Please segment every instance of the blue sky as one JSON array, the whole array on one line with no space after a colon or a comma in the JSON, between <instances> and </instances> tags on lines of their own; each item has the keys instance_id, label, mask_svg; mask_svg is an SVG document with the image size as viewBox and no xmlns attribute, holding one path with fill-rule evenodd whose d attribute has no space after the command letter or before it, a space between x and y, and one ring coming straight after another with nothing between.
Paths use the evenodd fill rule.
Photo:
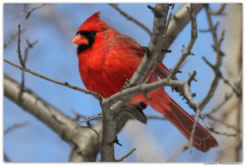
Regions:
<instances>
[{"instance_id":1,"label":"blue sky","mask_svg":"<svg viewBox=\"0 0 246 166\"><path fill-rule=\"evenodd\" d=\"M15 18L19 13L23 12L23 4L4 4L4 42L8 39L10 35L17 32L17 25L21 24L25 31L22 35L22 52L24 51L26 38L30 41L38 40L38 42L30 52L27 63L27 67L48 77L82 87L84 87L80 79L78 68L76 52L76 46L71 42L79 25L95 12L101 11L101 18L122 33L131 37L138 41L142 46L147 46L150 40L149 35L144 31L133 23L124 18L120 14L107 4L53 4L52 8L48 7L44 7L32 13L29 19L25 21L24 17ZM8 99L4 97L4 127L5 129L14 124L28 121L28 125L9 134L4 137L4 149L9 157L14 161L25 162L51 162L55 161L64 162L68 160L70 149L69 145L63 141L52 131L38 120L22 110L15 104ZM69 116L74 117L72 109L88 117L96 115L101 112L99 104L97 100L90 96L77 91L66 88L41 79L27 73L25 73L26 86L53 105ZM204 97L213 77L213 72L203 61L200 57L205 56L212 63L215 59L215 55L211 47L212 41L211 35L206 33L198 33L198 38L192 51L196 56L189 56L187 62L182 69L182 73L177 75L180 80L186 80L191 72L197 70L197 82L192 82L192 91L197 93L195 99L199 101ZM145 127L150 134L156 138L160 149L170 153L176 152L175 150L187 140L169 122L163 121L155 121L151 120ZM169 68L172 68L181 55L182 45L187 46L190 39L190 24L188 24L173 43L170 48L173 52L166 56L163 63ZM150 29L152 29L153 15L147 7L148 4L121 4L118 6L140 21ZM217 152L215 148L207 153L202 153L194 149L192 154L185 152L177 158L177 161L215 161ZM123 147L116 146L116 156L119 158L135 146L131 144L131 139L127 137L124 130L118 136ZM18 59L16 51L16 41L13 41L4 51L4 58L8 59L18 64ZM17 81L21 81L21 71L7 64L4 64L4 72L9 75ZM165 89L170 95L176 101L188 112L194 115L194 113L185 103L178 94L171 92L170 87ZM203 9L197 16L198 29L207 29L208 27L205 12ZM148 107L145 112L148 115L160 115ZM125 160L128 161L134 161L134 154ZM175 11L179 8L181 4L176 4ZM204 111L212 107L209 103ZM217 17L213 21L214 23L221 18ZM214 8L219 7L215 3ZM221 28L217 29L220 33Z\"/></svg>"}]
</instances>

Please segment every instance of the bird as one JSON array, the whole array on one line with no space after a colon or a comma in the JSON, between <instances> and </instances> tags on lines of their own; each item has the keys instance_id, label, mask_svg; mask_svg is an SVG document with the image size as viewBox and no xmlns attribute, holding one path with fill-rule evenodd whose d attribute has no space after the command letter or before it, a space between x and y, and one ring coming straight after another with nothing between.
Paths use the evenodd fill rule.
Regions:
<instances>
[{"instance_id":1,"label":"bird","mask_svg":"<svg viewBox=\"0 0 246 166\"><path fill-rule=\"evenodd\" d=\"M145 53L145 48L139 44L134 39L119 32L100 18L100 11L99 11L91 15L91 16L79 26L72 42L77 45L77 52L79 72L83 83L86 88L99 94L105 98L107 98L121 91L121 90L125 85L126 81L131 79ZM189 140L191 136L192 127L195 121L194 118L185 111L165 92L164 88L158 88L160 89L153 90L147 93L148 99L142 93L134 97L130 102L129 107L142 103L152 107L156 111L160 113L169 121ZM203 152L207 152L211 148L218 146L218 142L198 121L197 124L193 139L193 146L197 149ZM166 78L170 72L166 66L160 61L157 65L155 72L152 76L150 82L154 82L161 78Z\"/></svg>"}]
</instances>

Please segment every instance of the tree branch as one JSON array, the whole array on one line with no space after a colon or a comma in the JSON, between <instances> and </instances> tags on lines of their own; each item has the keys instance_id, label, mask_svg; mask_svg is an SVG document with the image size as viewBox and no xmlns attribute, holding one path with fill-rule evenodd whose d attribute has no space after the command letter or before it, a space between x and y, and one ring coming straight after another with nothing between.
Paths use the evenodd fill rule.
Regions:
<instances>
[{"instance_id":1,"label":"tree branch","mask_svg":"<svg viewBox=\"0 0 246 166\"><path fill-rule=\"evenodd\" d=\"M32 13L36 10L41 8L46 5L48 4L41 4L37 6L30 9L31 10L26 10L15 17L16 18L21 17L25 15L25 19L28 19Z\"/></svg>"},{"instance_id":2,"label":"tree branch","mask_svg":"<svg viewBox=\"0 0 246 166\"><path fill-rule=\"evenodd\" d=\"M209 13L212 15L225 15L225 13L223 13L225 9L226 5L227 4L222 3L224 4L221 4L219 8L217 9L219 10L214 11L210 9L209 8Z\"/></svg>"},{"instance_id":3,"label":"tree branch","mask_svg":"<svg viewBox=\"0 0 246 166\"><path fill-rule=\"evenodd\" d=\"M221 51L219 42L217 36L216 31L217 30L213 28L213 24L212 22L211 15L210 15L208 6L206 6L206 10L207 18L213 39L214 43L214 47L216 54L216 60L215 64L212 68L214 72L215 76L213 81L212 82L209 90L207 94L201 102L200 105L200 109L202 110L212 97L214 94L220 79L219 73L221 73L220 70L220 68L222 64L222 59L224 55L225 54ZM206 62L206 58L204 57L203 58Z\"/></svg>"},{"instance_id":4,"label":"tree branch","mask_svg":"<svg viewBox=\"0 0 246 166\"><path fill-rule=\"evenodd\" d=\"M4 75L4 95L17 104L27 112L31 114L49 127L56 133L64 140L68 142L72 147L72 148L76 147L77 151L84 152L79 155L79 160L77 157L76 161L96 161L96 156L99 150L99 140L97 135L91 129L85 128L81 128L78 123L74 120L70 118L54 107L45 101L28 89L24 89L21 99L22 102L18 102L18 97L21 90L21 85L16 82L6 75ZM92 127L100 134L102 129L102 124L98 122L98 124Z\"/></svg>"},{"instance_id":5,"label":"tree branch","mask_svg":"<svg viewBox=\"0 0 246 166\"><path fill-rule=\"evenodd\" d=\"M98 132L100 137L102 133L102 122L100 121L94 125L90 127L81 127L77 122L77 121L67 116L59 110L54 107L45 101L34 93L29 89L24 88L23 92L21 99L22 102L18 102L18 97L21 90L21 85L15 81L5 74L4 77L4 95L22 108L27 112L31 114L39 120L41 121L49 127L56 133L64 140L70 144L72 149L70 156L70 161L82 162L85 161L96 161L96 157L99 151L99 145L100 139L98 136ZM118 133L121 130L130 117L126 114L122 113L119 117L119 122L116 127Z\"/></svg>"},{"instance_id":6,"label":"tree branch","mask_svg":"<svg viewBox=\"0 0 246 166\"><path fill-rule=\"evenodd\" d=\"M72 85L68 84L70 83L65 82L61 82L47 77L31 70L25 67L25 68L13 63L14 62L9 61L5 59L4 58L4 62L5 62L13 66L31 74L37 76L41 78L57 84L70 88L76 90L80 91L84 93L89 94L99 99L100 100L102 100L103 97L97 93L95 92L93 92L89 90L85 89Z\"/></svg>"},{"instance_id":7,"label":"tree branch","mask_svg":"<svg viewBox=\"0 0 246 166\"><path fill-rule=\"evenodd\" d=\"M167 30L167 34L165 37L165 39L163 47L164 50L167 50L178 35L189 22L191 19L190 14L191 13L187 12L187 7L191 8L190 7L191 4L185 4L177 10L173 16L173 17L170 22ZM193 12L195 16L199 13L204 6L203 4L192 4L193 6Z\"/></svg>"},{"instance_id":8,"label":"tree branch","mask_svg":"<svg viewBox=\"0 0 246 166\"><path fill-rule=\"evenodd\" d=\"M25 122L22 122L24 123L17 123L11 126L4 130L4 135L5 135L19 128L21 128L27 125L29 123Z\"/></svg>"},{"instance_id":9,"label":"tree branch","mask_svg":"<svg viewBox=\"0 0 246 166\"><path fill-rule=\"evenodd\" d=\"M88 93L102 100L101 105L102 103L103 113L106 111L106 117L104 113L103 116L103 121L109 124L104 126L103 130L109 130L113 133L109 135L104 134L107 138L105 139L110 141L103 140L101 145L101 150L103 145L108 146L111 151L107 151L109 155L105 157L106 153L102 150L101 151L102 159L104 161L115 161L114 156L114 152L113 148L116 135L117 131L118 131L117 122L124 123L128 120L122 122L117 119L113 119L113 113L116 112L122 108L122 106L128 106L128 104L134 96L136 92L146 91L155 89L159 87L167 85L178 86L183 87L183 89L187 89L187 83L175 80L167 80L165 79L154 83L146 84L142 84L144 80L147 73L151 67L157 60L161 59L163 53L162 49L167 49L171 44L178 34L190 20L190 16L186 9L186 5L179 9L173 17L170 22L167 31L165 30L166 26L166 19L168 8L167 6L162 4L158 4L155 9L159 15L155 15L155 19L153 29L152 39L149 45L149 51L151 56L147 56L147 51L142 61L134 75L130 81L130 88L124 90L114 95L107 99L103 99L100 95L94 93L87 90L72 86L65 82L61 82L47 78L30 70L31 69L24 68L6 60L4 61L20 69L33 74L42 78L61 85L69 87L73 89L79 90L85 93ZM78 147L76 143L72 151L70 159L74 161L77 157L81 151L78 151ZM202 9L202 5L194 5L194 11L195 15ZM52 116L55 120L62 124L64 123L56 116ZM190 92L188 88L185 94L189 96ZM124 97L122 96L128 92L132 93L129 98L129 93ZM164 32L167 32L164 40L163 38ZM95 132L90 129L87 130L91 131L95 136ZM97 123L99 127L102 124ZM136 87L132 87L133 85L137 85ZM26 90L22 93L27 93ZM108 123L110 121L113 123Z\"/></svg>"},{"instance_id":10,"label":"tree branch","mask_svg":"<svg viewBox=\"0 0 246 166\"><path fill-rule=\"evenodd\" d=\"M140 27L144 30L151 36L152 32L143 24L136 19L131 16L118 7L118 4L116 4L110 3L109 5L119 12L119 13L129 20L131 21Z\"/></svg>"},{"instance_id":11,"label":"tree branch","mask_svg":"<svg viewBox=\"0 0 246 166\"><path fill-rule=\"evenodd\" d=\"M166 4L157 4L155 8L158 12L162 14L161 16L155 16L154 21L152 37L151 41L148 48L149 52L151 56L147 56L146 53L136 71L129 82L129 85L136 85L142 83L149 70L153 64L158 58L160 56L163 43L163 41L162 37L165 31L166 22L166 18L168 10L168 5ZM103 135L101 147L101 153L102 161L115 161L114 152L114 141L116 138L116 131L114 126L116 125L117 121L113 118L113 114L114 112L118 112L122 107L123 106L128 106L129 103L134 96L135 95L126 95L123 100L118 100L117 102L112 105L111 106L112 101L115 101L114 97L112 96L102 101L103 117Z\"/></svg>"},{"instance_id":12,"label":"tree branch","mask_svg":"<svg viewBox=\"0 0 246 166\"><path fill-rule=\"evenodd\" d=\"M126 158L130 156L135 150L136 152L136 148L134 148L125 155L116 160L116 161L121 162L122 161Z\"/></svg>"}]
</instances>

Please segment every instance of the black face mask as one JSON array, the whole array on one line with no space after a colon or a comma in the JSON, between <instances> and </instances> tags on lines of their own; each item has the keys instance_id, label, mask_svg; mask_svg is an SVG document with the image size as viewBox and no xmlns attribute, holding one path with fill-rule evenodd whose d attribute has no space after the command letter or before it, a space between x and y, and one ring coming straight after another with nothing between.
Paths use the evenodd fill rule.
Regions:
<instances>
[{"instance_id":1,"label":"black face mask","mask_svg":"<svg viewBox=\"0 0 246 166\"><path fill-rule=\"evenodd\" d=\"M79 45L77 48L77 54L79 54L83 51L84 51L89 48L91 48L93 43L94 43L95 35L96 35L96 31L80 31L75 34L78 35L78 34L82 35L87 38L88 42L88 43L87 45L83 44L84 45Z\"/></svg>"}]
</instances>

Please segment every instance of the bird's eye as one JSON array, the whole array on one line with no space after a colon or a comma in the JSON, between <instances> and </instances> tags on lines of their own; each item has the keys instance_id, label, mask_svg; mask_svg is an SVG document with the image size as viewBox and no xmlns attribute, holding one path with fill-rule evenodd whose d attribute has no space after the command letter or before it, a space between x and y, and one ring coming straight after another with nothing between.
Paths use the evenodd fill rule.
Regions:
<instances>
[{"instance_id":1,"label":"bird's eye","mask_svg":"<svg viewBox=\"0 0 246 166\"><path fill-rule=\"evenodd\" d=\"M96 33L96 31L91 31L89 32L91 36L94 36Z\"/></svg>"}]
</instances>

